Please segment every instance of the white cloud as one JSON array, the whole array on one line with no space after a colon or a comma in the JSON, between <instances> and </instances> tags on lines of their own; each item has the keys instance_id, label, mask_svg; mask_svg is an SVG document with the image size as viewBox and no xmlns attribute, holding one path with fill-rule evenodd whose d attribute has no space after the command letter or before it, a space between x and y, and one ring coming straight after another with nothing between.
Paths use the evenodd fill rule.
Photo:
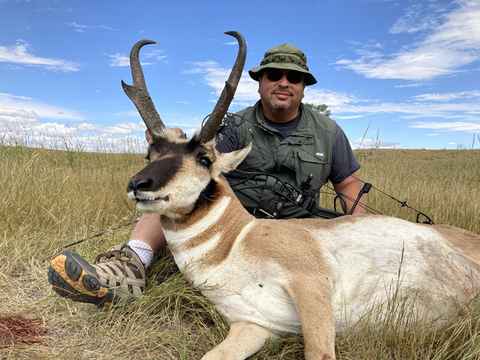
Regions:
<instances>
[{"instance_id":1,"label":"white cloud","mask_svg":"<svg viewBox=\"0 0 480 360\"><path fill-rule=\"evenodd\" d=\"M480 118L476 112L480 111L480 104L475 102L471 103L421 102L411 103L407 102L403 103L389 103L385 102L377 103L373 102L368 104L362 105L347 104L329 107L333 114L344 116L344 114L361 114L365 115L384 114L403 114L400 118L409 119L423 117L429 117L448 118L453 116L465 119L471 121L480 121Z\"/></svg>"},{"instance_id":2,"label":"white cloud","mask_svg":"<svg viewBox=\"0 0 480 360\"><path fill-rule=\"evenodd\" d=\"M71 72L79 71L80 65L72 61L50 58L38 57L29 53L29 44L23 41L19 40L16 45L10 46L0 46L0 62L11 63L30 66L41 66L48 70Z\"/></svg>"},{"instance_id":3,"label":"white cloud","mask_svg":"<svg viewBox=\"0 0 480 360\"><path fill-rule=\"evenodd\" d=\"M100 133L107 134L130 134L136 131L138 131L142 132L146 130L146 127L142 120L141 122L135 123L126 123L116 124L115 126L107 127L101 127L96 130L100 132Z\"/></svg>"},{"instance_id":4,"label":"white cloud","mask_svg":"<svg viewBox=\"0 0 480 360\"><path fill-rule=\"evenodd\" d=\"M363 115L354 115L350 116L335 116L335 119L345 120L354 119L362 118L365 116Z\"/></svg>"},{"instance_id":5,"label":"white cloud","mask_svg":"<svg viewBox=\"0 0 480 360\"><path fill-rule=\"evenodd\" d=\"M480 11L480 2L476 1L460 0L453 3L457 8L449 13L437 9L426 17L414 17L412 8L391 28L390 33L397 34L403 32L415 32L424 30L427 34L410 47L404 48L395 53L387 54L360 49L356 52L361 56L357 60L345 59L338 60L335 64L354 71L368 78L391 79L425 80L462 71L462 67L480 60Z\"/></svg>"},{"instance_id":6,"label":"white cloud","mask_svg":"<svg viewBox=\"0 0 480 360\"><path fill-rule=\"evenodd\" d=\"M0 124L15 123L27 125L33 123L38 123L36 116L32 113L22 109L2 108L0 106Z\"/></svg>"},{"instance_id":7,"label":"white cloud","mask_svg":"<svg viewBox=\"0 0 480 360\"><path fill-rule=\"evenodd\" d=\"M398 34L403 32L412 33L429 29L431 29L439 25L438 11L442 11L436 3L431 3L429 4L416 4L411 6L406 10L404 15L398 19L396 23L390 28L389 33L394 34Z\"/></svg>"},{"instance_id":8,"label":"white cloud","mask_svg":"<svg viewBox=\"0 0 480 360\"><path fill-rule=\"evenodd\" d=\"M64 120L84 120L83 116L71 110L40 103L29 98L7 94L0 94L0 116L4 122L16 121L20 118L27 122L31 122L33 119Z\"/></svg>"},{"instance_id":9,"label":"white cloud","mask_svg":"<svg viewBox=\"0 0 480 360\"><path fill-rule=\"evenodd\" d=\"M144 152L147 144L135 137L134 132L144 132L146 128L143 121L116 124L112 126L107 126L78 121L85 120L83 116L70 110L40 103L31 98L10 94L0 93L0 143L14 145L22 144L28 146L35 146L58 149L69 149L89 151L129 151ZM70 121L75 121L74 125L70 125Z\"/></svg>"},{"instance_id":10,"label":"white cloud","mask_svg":"<svg viewBox=\"0 0 480 360\"><path fill-rule=\"evenodd\" d=\"M351 95L345 93L332 91L318 88L313 88L307 87L305 90L305 97L303 101L308 103L319 104L325 104L329 106L329 108L336 106L341 106L347 104L359 102L360 101Z\"/></svg>"},{"instance_id":11,"label":"white cloud","mask_svg":"<svg viewBox=\"0 0 480 360\"><path fill-rule=\"evenodd\" d=\"M225 81L227 80L231 70L230 68L221 68L217 62L213 61L207 61L205 62L200 62L192 63L192 68L182 73L187 74L203 74L204 82L214 90L213 94L215 98L211 100L216 102L225 85ZM258 83L252 79L250 77L246 71L244 71L236 91L234 101L231 103L242 106L249 106L259 99L257 91L258 89Z\"/></svg>"},{"instance_id":12,"label":"white cloud","mask_svg":"<svg viewBox=\"0 0 480 360\"><path fill-rule=\"evenodd\" d=\"M52 122L42 123L35 119L19 112L18 122L13 121L12 116L6 123L0 114L0 143L7 145L20 145L64 150L108 152L137 152L141 153L145 152L147 148L147 144L144 138L143 133L146 128L143 122L135 123L124 123L113 126L105 126L97 124L81 123L74 126ZM138 136L134 134L134 131L140 131L142 135Z\"/></svg>"},{"instance_id":13,"label":"white cloud","mask_svg":"<svg viewBox=\"0 0 480 360\"><path fill-rule=\"evenodd\" d=\"M414 84L398 85L394 86L394 88L405 88L414 87L418 87L423 85L423 83L412 83Z\"/></svg>"},{"instance_id":14,"label":"white cloud","mask_svg":"<svg viewBox=\"0 0 480 360\"><path fill-rule=\"evenodd\" d=\"M416 122L409 125L410 128L425 129L429 129L443 131L455 131L475 133L480 133L480 122Z\"/></svg>"},{"instance_id":15,"label":"white cloud","mask_svg":"<svg viewBox=\"0 0 480 360\"><path fill-rule=\"evenodd\" d=\"M115 29L111 27L103 25L83 25L73 22L71 23L66 23L69 25L75 28L77 30L75 31L85 32L84 28L85 29L100 29L113 30L118 31L118 29Z\"/></svg>"},{"instance_id":16,"label":"white cloud","mask_svg":"<svg viewBox=\"0 0 480 360\"><path fill-rule=\"evenodd\" d=\"M214 90L212 101L217 101L225 85L225 82L230 73L231 69L222 68L214 61L207 61L205 62L197 62L192 64L192 68L184 72L184 74L203 74L204 82ZM305 97L303 101L316 104L326 104L330 107L339 105L338 106L350 103L359 102L360 100L346 93L330 91L324 89L307 87L305 91ZM259 99L258 90L258 82L254 80L249 76L247 71L244 70L232 103L241 106L250 106Z\"/></svg>"},{"instance_id":17,"label":"white cloud","mask_svg":"<svg viewBox=\"0 0 480 360\"><path fill-rule=\"evenodd\" d=\"M118 54L111 55L105 54L107 56L111 58L110 62L110 66L114 67L121 66L129 66L130 64L128 55L116 53Z\"/></svg>"},{"instance_id":18,"label":"white cloud","mask_svg":"<svg viewBox=\"0 0 480 360\"><path fill-rule=\"evenodd\" d=\"M138 111L134 110L130 110L132 111L125 111L115 114L115 116L132 116L139 117L139 115Z\"/></svg>"},{"instance_id":19,"label":"white cloud","mask_svg":"<svg viewBox=\"0 0 480 360\"><path fill-rule=\"evenodd\" d=\"M388 141L381 140L377 140L364 138L361 138L357 140L350 144L353 149L360 149L379 148L390 149L399 148L400 144L401 143Z\"/></svg>"},{"instance_id":20,"label":"white cloud","mask_svg":"<svg viewBox=\"0 0 480 360\"><path fill-rule=\"evenodd\" d=\"M450 93L440 94L439 93L418 95L414 97L416 100L423 101L439 101L443 102L461 99L480 98L480 91L476 90L474 91L466 91L454 93Z\"/></svg>"},{"instance_id":21,"label":"white cloud","mask_svg":"<svg viewBox=\"0 0 480 360\"><path fill-rule=\"evenodd\" d=\"M166 55L162 55L163 51L164 50L152 50L148 51L143 54L142 55L143 58L152 58L156 60L164 60L168 57Z\"/></svg>"},{"instance_id":22,"label":"white cloud","mask_svg":"<svg viewBox=\"0 0 480 360\"><path fill-rule=\"evenodd\" d=\"M145 153L148 145L144 137L131 134L124 136L113 136L109 134L102 134L96 135L88 134L83 134L76 129L67 127L60 124L50 124L44 124L35 129L27 129L20 127L11 127L7 129L0 128L0 142L5 145L19 145L52 149L94 152L104 152L113 153L124 152Z\"/></svg>"},{"instance_id":23,"label":"white cloud","mask_svg":"<svg viewBox=\"0 0 480 360\"><path fill-rule=\"evenodd\" d=\"M130 60L128 55L119 53L113 55L105 54L103 55L110 57L110 66L117 67L130 66ZM153 50L153 51L142 53L141 56L144 59L165 60L168 57L164 55L160 55L162 52L162 50ZM141 66L153 65L153 62L147 62L141 61Z\"/></svg>"},{"instance_id":24,"label":"white cloud","mask_svg":"<svg viewBox=\"0 0 480 360\"><path fill-rule=\"evenodd\" d=\"M23 96L19 96L5 93L0 93L0 97L5 97L21 99L26 100L31 100L31 98Z\"/></svg>"},{"instance_id":25,"label":"white cloud","mask_svg":"<svg viewBox=\"0 0 480 360\"><path fill-rule=\"evenodd\" d=\"M360 99L350 94L332 91L314 87L306 87L304 102L319 104L327 104L335 119L352 119L361 118L369 115L390 114L398 118L389 121L401 119L435 118L440 119L458 119L456 131L478 132L477 124L480 123L480 102L464 102L452 103L446 101L456 99L471 99L476 100L480 95L480 91L468 91L455 93L418 95L412 98L412 102L391 103ZM202 74L204 80L214 91L212 101L216 101L222 90L231 69L223 69L214 61L193 63L193 68L183 73L194 74ZM244 106L252 105L258 98L258 83L250 78L245 71L236 92L234 101L238 104ZM395 143L381 145L386 147L399 145ZM442 122L436 120L431 128L436 129L435 124ZM413 128L419 128L419 123L414 123ZM429 122L422 122L425 129Z\"/></svg>"}]
</instances>

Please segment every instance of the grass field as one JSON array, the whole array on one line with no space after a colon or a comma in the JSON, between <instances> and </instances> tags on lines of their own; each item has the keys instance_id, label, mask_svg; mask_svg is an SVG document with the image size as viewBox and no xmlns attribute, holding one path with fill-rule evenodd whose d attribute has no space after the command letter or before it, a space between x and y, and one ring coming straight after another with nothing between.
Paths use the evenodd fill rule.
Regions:
<instances>
[{"instance_id":1,"label":"grass field","mask_svg":"<svg viewBox=\"0 0 480 360\"><path fill-rule=\"evenodd\" d=\"M62 250L62 246L116 226L134 221L139 215L126 197L126 186L129 178L145 165L142 154L104 154L29 148L24 146L0 146L0 359L198 359L226 335L227 328L208 302L177 273L171 258L167 257L153 265L148 274L149 285L146 296L129 307L99 310L93 306L64 300L53 293L47 281L46 274L50 258ZM373 150L356 151L362 166L359 177L384 192L427 214L437 223L454 225L480 234L480 150ZM374 314L337 339L337 355L339 359L480 359L480 303L471 303L460 309L458 316L442 330L434 333L426 333L419 322L408 319L413 325L408 330L386 318L381 324L375 323ZM90 260L113 244L127 242L134 224L70 247ZM269 344L251 359L303 359L303 345L301 336L290 336ZM415 221L416 214L373 188L367 196L367 204L379 212ZM330 208L334 196L322 193L322 204ZM392 304L392 314L399 310Z\"/></svg>"}]
</instances>

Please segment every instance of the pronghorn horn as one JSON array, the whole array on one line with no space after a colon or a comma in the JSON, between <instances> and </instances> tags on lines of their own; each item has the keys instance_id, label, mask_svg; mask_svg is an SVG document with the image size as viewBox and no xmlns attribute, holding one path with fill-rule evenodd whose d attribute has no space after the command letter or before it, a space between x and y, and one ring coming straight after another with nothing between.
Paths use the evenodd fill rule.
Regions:
<instances>
[{"instance_id":1,"label":"pronghorn horn","mask_svg":"<svg viewBox=\"0 0 480 360\"><path fill-rule=\"evenodd\" d=\"M226 113L233 98L242 74L246 58L246 44L242 35L235 31L229 31L224 34L230 35L236 38L239 44L239 49L236 61L232 69L228 79L217 103L213 111L204 127L201 130L199 137L202 143L208 142L209 140L213 139Z\"/></svg>"},{"instance_id":2,"label":"pronghorn horn","mask_svg":"<svg viewBox=\"0 0 480 360\"><path fill-rule=\"evenodd\" d=\"M158 113L148 92L145 81L139 58L139 52L142 47L147 44L157 44L159 43L151 40L139 40L132 48L130 54L130 63L133 81L133 86L125 84L122 79L122 86L125 92L137 108L153 139L162 137L163 131L165 127Z\"/></svg>"}]
</instances>

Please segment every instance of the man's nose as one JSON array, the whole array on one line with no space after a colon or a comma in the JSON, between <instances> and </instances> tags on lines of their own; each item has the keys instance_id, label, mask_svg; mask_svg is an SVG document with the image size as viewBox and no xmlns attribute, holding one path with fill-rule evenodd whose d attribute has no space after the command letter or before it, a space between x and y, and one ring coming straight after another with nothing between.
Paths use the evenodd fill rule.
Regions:
<instances>
[{"instance_id":1,"label":"man's nose","mask_svg":"<svg viewBox=\"0 0 480 360\"><path fill-rule=\"evenodd\" d=\"M289 86L290 84L287 78L287 73L283 73L282 76L282 77L279 81L279 85L284 86Z\"/></svg>"}]
</instances>

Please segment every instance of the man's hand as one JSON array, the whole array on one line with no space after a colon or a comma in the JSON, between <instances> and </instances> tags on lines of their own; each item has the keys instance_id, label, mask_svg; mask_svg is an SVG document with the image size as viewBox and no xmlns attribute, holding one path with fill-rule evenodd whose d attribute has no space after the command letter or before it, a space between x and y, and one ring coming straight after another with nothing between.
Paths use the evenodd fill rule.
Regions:
<instances>
[{"instance_id":1,"label":"man's hand","mask_svg":"<svg viewBox=\"0 0 480 360\"><path fill-rule=\"evenodd\" d=\"M343 210L345 213L349 213L352 206L359 193L362 188L362 185L359 180L355 173L353 174L341 182L333 185L335 191L341 195L344 195L344 199L348 208ZM353 212L353 214L365 214L365 199L363 195L360 200Z\"/></svg>"},{"instance_id":2,"label":"man's hand","mask_svg":"<svg viewBox=\"0 0 480 360\"><path fill-rule=\"evenodd\" d=\"M184 133L182 129L176 127L172 129L178 134L179 138L186 138L186 134ZM146 139L149 144L153 144L153 140L150 133L148 129L145 132Z\"/></svg>"}]
</instances>

